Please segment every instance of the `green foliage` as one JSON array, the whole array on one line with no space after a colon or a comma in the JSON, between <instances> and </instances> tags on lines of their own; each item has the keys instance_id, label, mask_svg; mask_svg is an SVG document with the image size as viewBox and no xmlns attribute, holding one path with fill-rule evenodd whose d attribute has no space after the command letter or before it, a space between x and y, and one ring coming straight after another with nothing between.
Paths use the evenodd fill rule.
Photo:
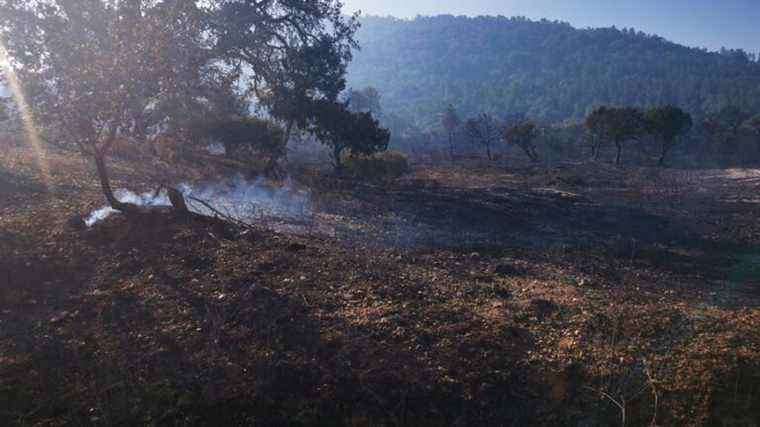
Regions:
<instances>
[{"instance_id":1,"label":"green foliage","mask_svg":"<svg viewBox=\"0 0 760 427\"><path fill-rule=\"evenodd\" d=\"M286 148L283 129L273 121L254 117L246 117L217 123L206 130L205 136L222 143L225 148L227 156L237 158L257 153L265 155L274 161L284 156Z\"/></svg>"},{"instance_id":2,"label":"green foliage","mask_svg":"<svg viewBox=\"0 0 760 427\"><path fill-rule=\"evenodd\" d=\"M337 171L341 173L343 166L342 157L346 150L353 156L368 156L387 149L390 138L390 132L379 125L378 121L374 119L370 113L362 112L351 112L345 103L340 103L323 101L315 104L313 108L315 118L310 129L322 143L331 148L334 165Z\"/></svg>"},{"instance_id":3,"label":"green foliage","mask_svg":"<svg viewBox=\"0 0 760 427\"><path fill-rule=\"evenodd\" d=\"M363 18L355 37L362 47L349 67L349 84L356 87L375 86L383 95L383 106L386 114L393 113L409 118L424 130L440 125L438 114L446 105L453 104L465 118L485 111L499 116L511 112L523 112L541 122L559 122L569 118L582 119L597 105L628 105L642 107L673 104L699 117L723 106L727 98L747 111L760 111L760 63L751 61L742 51L713 52L681 46L653 35L612 28L576 29L563 22L533 21L524 18L436 16L407 20L373 17Z\"/></svg>"},{"instance_id":4,"label":"green foliage","mask_svg":"<svg viewBox=\"0 0 760 427\"><path fill-rule=\"evenodd\" d=\"M535 122L531 120L524 120L513 125L507 128L504 133L504 138L507 143L516 145L524 151L531 161L538 163L539 159L534 143L539 134L538 128Z\"/></svg>"},{"instance_id":5,"label":"green foliage","mask_svg":"<svg viewBox=\"0 0 760 427\"><path fill-rule=\"evenodd\" d=\"M662 107L654 107L648 110L645 114L646 123L648 131L657 135L666 140L673 140L679 136L684 134L690 130L693 124L691 115L679 108L669 105Z\"/></svg>"},{"instance_id":6,"label":"green foliage","mask_svg":"<svg viewBox=\"0 0 760 427\"><path fill-rule=\"evenodd\" d=\"M375 181L390 180L398 178L409 172L410 168L407 156L398 151L392 150L386 151L369 156L349 156L345 161L345 169L348 175L356 178L371 181Z\"/></svg>"},{"instance_id":7,"label":"green foliage","mask_svg":"<svg viewBox=\"0 0 760 427\"><path fill-rule=\"evenodd\" d=\"M669 105L661 107L654 107L648 110L645 114L645 124L648 132L656 136L660 140L662 149L659 161L660 165L664 164L667 153L669 152L676 143L678 137L683 135L689 131L693 125L692 116L679 108Z\"/></svg>"},{"instance_id":8,"label":"green foliage","mask_svg":"<svg viewBox=\"0 0 760 427\"><path fill-rule=\"evenodd\" d=\"M335 102L346 86L345 81L346 67L352 56L352 49L357 47L353 37L358 24L355 17L346 17L342 12L340 3L332 0L293 1L279 0L256 2L244 0L209 0L216 25L211 33L217 40L217 47L223 52L222 57L230 67L239 68L241 63L248 69L245 80L261 103L273 117L286 123L286 134L295 126L305 130L314 119L314 104L322 101Z\"/></svg>"},{"instance_id":9,"label":"green foliage","mask_svg":"<svg viewBox=\"0 0 760 427\"><path fill-rule=\"evenodd\" d=\"M635 139L643 135L646 131L646 122L644 118L644 114L639 109L631 107L613 107L603 106L594 110L586 119L586 126L594 138L595 142L594 157L598 158L599 152L602 145L607 142L614 142L617 150L616 164L620 164L622 160L622 144L628 140Z\"/></svg>"}]
</instances>

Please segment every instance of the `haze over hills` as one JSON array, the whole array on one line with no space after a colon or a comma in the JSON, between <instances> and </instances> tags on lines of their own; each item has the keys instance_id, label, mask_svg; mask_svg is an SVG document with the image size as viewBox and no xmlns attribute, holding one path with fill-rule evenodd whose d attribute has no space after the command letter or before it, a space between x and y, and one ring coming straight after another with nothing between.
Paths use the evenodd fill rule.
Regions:
<instances>
[{"instance_id":1,"label":"haze over hills","mask_svg":"<svg viewBox=\"0 0 760 427\"><path fill-rule=\"evenodd\" d=\"M532 21L524 18L482 17L471 18L444 15L407 20L366 16L356 37L361 46L349 68L349 85L356 88L374 86L381 92L383 108L388 112L414 119L418 123L432 122L448 104L453 104L464 116L487 112L499 115L525 113L545 121L557 121L584 117L596 104L647 105L675 103L699 117L730 104L755 112L760 106L760 64L755 56L740 50L726 50L715 52L678 45L662 38L628 29L605 28L595 29L577 29L566 23L546 20Z\"/></svg>"}]
</instances>

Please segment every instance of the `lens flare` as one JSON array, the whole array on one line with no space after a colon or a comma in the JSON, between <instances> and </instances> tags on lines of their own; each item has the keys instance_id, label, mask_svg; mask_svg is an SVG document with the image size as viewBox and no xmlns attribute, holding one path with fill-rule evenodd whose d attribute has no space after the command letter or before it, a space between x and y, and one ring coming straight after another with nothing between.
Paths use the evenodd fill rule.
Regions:
<instances>
[{"instance_id":1,"label":"lens flare","mask_svg":"<svg viewBox=\"0 0 760 427\"><path fill-rule=\"evenodd\" d=\"M41 174L44 186L49 190L53 189L52 181L46 152L43 148L43 145L30 108L23 91L17 75L11 64L5 45L1 37L0 40L0 68L4 72L11 95L20 115L26 136L26 140L35 155L37 166Z\"/></svg>"}]
</instances>

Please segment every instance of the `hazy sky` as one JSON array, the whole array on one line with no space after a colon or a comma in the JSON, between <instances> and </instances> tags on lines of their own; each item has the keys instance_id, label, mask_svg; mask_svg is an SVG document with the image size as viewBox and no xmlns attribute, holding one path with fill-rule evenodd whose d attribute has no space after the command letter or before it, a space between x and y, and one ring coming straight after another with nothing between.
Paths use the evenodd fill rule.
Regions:
<instances>
[{"instance_id":1,"label":"hazy sky","mask_svg":"<svg viewBox=\"0 0 760 427\"><path fill-rule=\"evenodd\" d=\"M680 44L718 49L723 46L731 48L742 48L751 52L760 52L760 0L344 0L347 12L359 9L366 15L390 15L400 17L411 17L418 15L452 14L457 15L499 15L512 16L521 15L534 19L546 18L566 21L577 27L598 27L603 26L632 27L648 33L655 33Z\"/></svg>"}]
</instances>

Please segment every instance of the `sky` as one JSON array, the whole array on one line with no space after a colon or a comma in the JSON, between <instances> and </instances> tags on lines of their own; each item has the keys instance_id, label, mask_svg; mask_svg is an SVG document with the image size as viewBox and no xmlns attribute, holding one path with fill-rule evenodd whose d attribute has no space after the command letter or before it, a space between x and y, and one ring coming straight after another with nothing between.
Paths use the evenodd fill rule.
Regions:
<instances>
[{"instance_id":1,"label":"sky","mask_svg":"<svg viewBox=\"0 0 760 427\"><path fill-rule=\"evenodd\" d=\"M760 0L344 0L346 13L361 10L364 15L394 16L408 18L418 15L436 15L440 14L525 16L532 19L545 19L566 21L578 28L615 26L619 28L632 28L649 33L657 34L677 43L695 47L705 47L711 50L716 50L722 47L743 49L756 53L760 51Z\"/></svg>"}]
</instances>

